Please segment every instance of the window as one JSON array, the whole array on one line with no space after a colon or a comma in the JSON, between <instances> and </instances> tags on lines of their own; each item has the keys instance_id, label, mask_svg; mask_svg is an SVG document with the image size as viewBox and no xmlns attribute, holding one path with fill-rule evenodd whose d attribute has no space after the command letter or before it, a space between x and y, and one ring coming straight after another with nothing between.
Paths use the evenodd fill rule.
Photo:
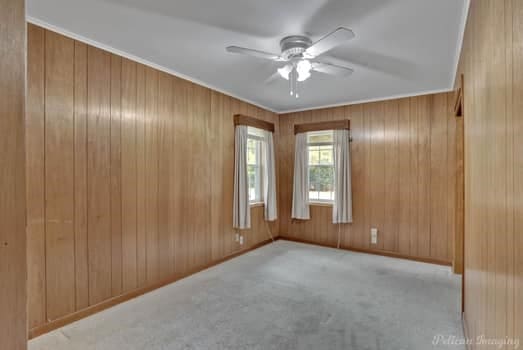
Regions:
<instances>
[{"instance_id":1,"label":"window","mask_svg":"<svg viewBox=\"0 0 523 350\"><path fill-rule=\"evenodd\" d=\"M309 202L333 202L334 198L334 165L333 142L333 130L326 131L307 132L308 158L309 180Z\"/></svg>"},{"instance_id":2,"label":"window","mask_svg":"<svg viewBox=\"0 0 523 350\"><path fill-rule=\"evenodd\" d=\"M248 181L249 185L249 202L254 203L263 202L263 155L262 157L264 138L264 131L253 127L248 127L247 152Z\"/></svg>"}]
</instances>

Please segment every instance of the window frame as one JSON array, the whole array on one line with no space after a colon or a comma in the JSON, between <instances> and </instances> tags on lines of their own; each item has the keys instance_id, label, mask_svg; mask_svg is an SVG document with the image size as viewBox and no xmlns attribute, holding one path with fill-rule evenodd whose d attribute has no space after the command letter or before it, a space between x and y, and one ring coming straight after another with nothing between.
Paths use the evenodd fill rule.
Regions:
<instances>
[{"instance_id":1,"label":"window frame","mask_svg":"<svg viewBox=\"0 0 523 350\"><path fill-rule=\"evenodd\" d=\"M249 199L249 204L252 208L252 206L259 206L264 204L264 195L263 191L264 187L264 173L265 169L263 153L264 144L266 141L264 137L256 134L252 133L252 129L262 132L265 130L253 127L248 127L247 141L252 140L256 141L256 165L259 170L259 173L257 177L257 182L254 187L255 189L255 199L250 199L250 182L248 179ZM249 163L249 158L247 153L247 166L248 168L253 165ZM249 147L247 144L247 152L249 152Z\"/></svg>"},{"instance_id":2,"label":"window frame","mask_svg":"<svg viewBox=\"0 0 523 350\"><path fill-rule=\"evenodd\" d=\"M324 206L332 206L334 203L334 191L332 191L333 199L310 199L310 184L311 186L310 171L311 165L310 162L310 147L328 146L332 146L332 163L327 165L317 164L312 166L317 167L325 167L332 168L333 174L333 181L332 186L334 186L334 139L333 141L334 134L334 130L321 130L317 131L307 131L307 159L308 181L309 201L307 202L311 205ZM330 132L332 136L332 141L328 142L309 142L309 138L311 134L325 134ZM322 150L317 150L320 152ZM321 160L318 161L321 162Z\"/></svg>"}]
</instances>

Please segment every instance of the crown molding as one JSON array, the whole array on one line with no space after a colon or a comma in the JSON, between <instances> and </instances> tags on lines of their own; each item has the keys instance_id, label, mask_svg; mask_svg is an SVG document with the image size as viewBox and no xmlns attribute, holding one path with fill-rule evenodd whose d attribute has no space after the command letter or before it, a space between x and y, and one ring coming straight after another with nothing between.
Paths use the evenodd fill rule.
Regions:
<instances>
[{"instance_id":1,"label":"crown molding","mask_svg":"<svg viewBox=\"0 0 523 350\"><path fill-rule=\"evenodd\" d=\"M454 73L448 88L441 89L425 90L412 93L393 95L361 100L343 102L296 109L286 109L280 110L269 107L237 95L231 92L217 87L160 65L126 52L83 36L47 22L43 20L30 16L26 17L27 22L60 34L70 38L128 59L188 81L234 98L271 112L277 114L282 115L291 113L337 107L381 101L418 96L422 95L440 93L452 91L459 61L470 0L465 0L465 3L462 16L461 30L458 37L455 59Z\"/></svg>"},{"instance_id":2,"label":"crown molding","mask_svg":"<svg viewBox=\"0 0 523 350\"><path fill-rule=\"evenodd\" d=\"M367 103L384 101L405 98L434 94L441 93L445 93L453 90L450 88L446 88L444 89L427 90L414 93L401 94L362 100L351 101L333 104L324 105L316 107L312 107L300 109L287 110L279 112L280 115L308 111L330 108L361 104Z\"/></svg>"},{"instance_id":3,"label":"crown molding","mask_svg":"<svg viewBox=\"0 0 523 350\"><path fill-rule=\"evenodd\" d=\"M196 84L226 95L277 114L278 111L248 99L239 96L229 91L217 87L168 68L126 52L83 36L47 22L31 16L26 16L26 20L27 22L57 33L78 41L114 54L161 71Z\"/></svg>"}]
</instances>

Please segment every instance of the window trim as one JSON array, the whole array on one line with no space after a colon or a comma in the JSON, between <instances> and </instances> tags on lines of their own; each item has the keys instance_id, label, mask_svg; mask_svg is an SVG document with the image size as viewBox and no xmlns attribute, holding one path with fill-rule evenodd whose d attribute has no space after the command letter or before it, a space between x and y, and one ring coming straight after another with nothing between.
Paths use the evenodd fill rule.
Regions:
<instances>
[{"instance_id":1,"label":"window trim","mask_svg":"<svg viewBox=\"0 0 523 350\"><path fill-rule=\"evenodd\" d=\"M319 131L323 131L336 130L343 129L350 130L350 119L345 120L341 120L321 122L316 123L294 124L294 134L310 132Z\"/></svg>"},{"instance_id":2,"label":"window trim","mask_svg":"<svg viewBox=\"0 0 523 350\"><path fill-rule=\"evenodd\" d=\"M275 127L273 123L260 119L240 114L235 114L233 117L234 124L235 126L240 125L242 125L268 131L274 133L275 131Z\"/></svg>"},{"instance_id":3,"label":"window trim","mask_svg":"<svg viewBox=\"0 0 523 350\"><path fill-rule=\"evenodd\" d=\"M329 201L326 201L313 200L308 202L308 204L312 206L325 207L331 207L334 205L334 201L333 200Z\"/></svg>"}]
</instances>

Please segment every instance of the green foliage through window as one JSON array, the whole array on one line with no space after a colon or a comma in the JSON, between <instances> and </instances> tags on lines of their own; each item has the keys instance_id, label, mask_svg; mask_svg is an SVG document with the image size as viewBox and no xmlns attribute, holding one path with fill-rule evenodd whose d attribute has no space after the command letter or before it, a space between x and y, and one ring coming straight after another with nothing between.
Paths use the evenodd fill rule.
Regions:
<instances>
[{"instance_id":1,"label":"green foliage through window","mask_svg":"<svg viewBox=\"0 0 523 350\"><path fill-rule=\"evenodd\" d=\"M262 189L263 185L262 181L262 152L263 134L259 129L248 127L247 152L247 167L248 175L249 197L249 202L259 202L263 201Z\"/></svg>"},{"instance_id":2,"label":"green foliage through window","mask_svg":"<svg viewBox=\"0 0 523 350\"><path fill-rule=\"evenodd\" d=\"M333 136L333 130L328 131L314 132L309 132L308 135L309 185L309 200L314 201L333 201L334 197L334 190L333 186L334 182Z\"/></svg>"}]
</instances>

